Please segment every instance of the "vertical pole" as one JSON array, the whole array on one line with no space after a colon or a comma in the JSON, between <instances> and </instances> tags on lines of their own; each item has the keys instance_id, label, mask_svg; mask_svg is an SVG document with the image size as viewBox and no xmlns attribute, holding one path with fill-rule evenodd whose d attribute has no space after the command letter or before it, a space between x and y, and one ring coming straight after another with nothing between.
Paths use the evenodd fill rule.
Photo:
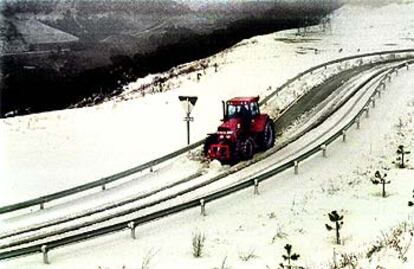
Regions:
<instances>
[{"instance_id":1,"label":"vertical pole","mask_svg":"<svg viewBox=\"0 0 414 269\"><path fill-rule=\"evenodd\" d=\"M366 109L364 109L366 113L366 118L369 118L369 107L368 106L364 108Z\"/></svg>"},{"instance_id":2,"label":"vertical pole","mask_svg":"<svg viewBox=\"0 0 414 269\"><path fill-rule=\"evenodd\" d=\"M357 129L360 129L360 117L357 117L356 119Z\"/></svg>"},{"instance_id":3,"label":"vertical pole","mask_svg":"<svg viewBox=\"0 0 414 269\"><path fill-rule=\"evenodd\" d=\"M42 245L41 247L41 251L43 254L43 263L45 264L49 264L48 253L47 245Z\"/></svg>"},{"instance_id":4,"label":"vertical pole","mask_svg":"<svg viewBox=\"0 0 414 269\"><path fill-rule=\"evenodd\" d=\"M299 173L298 168L298 161L294 161L294 174L297 175L298 175L298 171Z\"/></svg>"},{"instance_id":5,"label":"vertical pole","mask_svg":"<svg viewBox=\"0 0 414 269\"><path fill-rule=\"evenodd\" d=\"M205 203L204 199L202 199L200 200L201 210L201 214L202 216L206 216L205 207Z\"/></svg>"},{"instance_id":6,"label":"vertical pole","mask_svg":"<svg viewBox=\"0 0 414 269\"><path fill-rule=\"evenodd\" d=\"M326 150L326 145L325 144L321 146L322 154L325 159L327 157Z\"/></svg>"},{"instance_id":7,"label":"vertical pole","mask_svg":"<svg viewBox=\"0 0 414 269\"><path fill-rule=\"evenodd\" d=\"M188 111L187 116L187 145L191 144L190 143L190 114Z\"/></svg>"},{"instance_id":8,"label":"vertical pole","mask_svg":"<svg viewBox=\"0 0 414 269\"><path fill-rule=\"evenodd\" d=\"M130 230L130 232L131 238L135 240L136 238L135 229L136 227L134 221L132 221L128 223L128 227Z\"/></svg>"},{"instance_id":9,"label":"vertical pole","mask_svg":"<svg viewBox=\"0 0 414 269\"><path fill-rule=\"evenodd\" d=\"M376 103L375 105L375 100L376 99L372 98L371 99L372 107L375 108Z\"/></svg>"},{"instance_id":10,"label":"vertical pole","mask_svg":"<svg viewBox=\"0 0 414 269\"><path fill-rule=\"evenodd\" d=\"M346 130L343 130L342 133L342 141L345 142L346 142L346 137L347 135Z\"/></svg>"},{"instance_id":11,"label":"vertical pole","mask_svg":"<svg viewBox=\"0 0 414 269\"><path fill-rule=\"evenodd\" d=\"M40 210L43 210L44 208L44 202L41 202L40 205Z\"/></svg>"},{"instance_id":12,"label":"vertical pole","mask_svg":"<svg viewBox=\"0 0 414 269\"><path fill-rule=\"evenodd\" d=\"M106 188L105 184L102 184L102 191L105 191L106 189Z\"/></svg>"},{"instance_id":13,"label":"vertical pole","mask_svg":"<svg viewBox=\"0 0 414 269\"><path fill-rule=\"evenodd\" d=\"M259 189L258 191L259 183L258 179L254 179L254 194L257 195L259 194Z\"/></svg>"}]
</instances>

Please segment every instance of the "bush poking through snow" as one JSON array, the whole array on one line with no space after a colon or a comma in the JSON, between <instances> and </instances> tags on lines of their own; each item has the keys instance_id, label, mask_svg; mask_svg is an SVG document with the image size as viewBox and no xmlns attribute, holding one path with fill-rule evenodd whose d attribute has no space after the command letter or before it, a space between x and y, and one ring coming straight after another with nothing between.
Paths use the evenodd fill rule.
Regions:
<instances>
[{"instance_id":1,"label":"bush poking through snow","mask_svg":"<svg viewBox=\"0 0 414 269\"><path fill-rule=\"evenodd\" d=\"M408 158L407 160L405 156L406 155L410 154L410 151L406 151L404 148L404 145L399 145L399 146L396 152L399 155L396 160L400 162L399 167L400 168L405 168L406 166L406 162L408 162Z\"/></svg>"},{"instance_id":2,"label":"bush poking through snow","mask_svg":"<svg viewBox=\"0 0 414 269\"><path fill-rule=\"evenodd\" d=\"M257 257L254 252L254 249L250 249L249 251L245 252L244 251L239 253L239 256L240 260L244 261L245 262L249 261L251 259L257 258Z\"/></svg>"},{"instance_id":3,"label":"bush poking through snow","mask_svg":"<svg viewBox=\"0 0 414 269\"><path fill-rule=\"evenodd\" d=\"M199 232L197 232L193 234L192 241L193 256L196 258L200 257L203 255L205 240L205 235Z\"/></svg>"},{"instance_id":4,"label":"bush poking through snow","mask_svg":"<svg viewBox=\"0 0 414 269\"><path fill-rule=\"evenodd\" d=\"M272 240L272 244L278 239L284 239L288 236L287 233L283 232L282 227L279 225L278 225L276 230L276 234L273 236Z\"/></svg>"},{"instance_id":5,"label":"bush poking through snow","mask_svg":"<svg viewBox=\"0 0 414 269\"><path fill-rule=\"evenodd\" d=\"M328 214L330 221L335 223L336 237L336 244L341 244L340 235L340 230L342 227L344 223L343 220L344 216L343 215L341 216L336 212L338 211L331 211L333 212L329 213ZM333 227L327 224L325 224L326 227L328 231L330 231L334 229Z\"/></svg>"},{"instance_id":6,"label":"bush poking through snow","mask_svg":"<svg viewBox=\"0 0 414 269\"><path fill-rule=\"evenodd\" d=\"M410 207L414 206L414 201L409 201L408 204L409 208ZM414 189L413 191L413 199L414 197Z\"/></svg>"},{"instance_id":7,"label":"bush poking through snow","mask_svg":"<svg viewBox=\"0 0 414 269\"><path fill-rule=\"evenodd\" d=\"M226 265L227 260L227 256L225 256L222 262L220 267L215 267L212 269L229 269L232 268Z\"/></svg>"},{"instance_id":8,"label":"bush poking through snow","mask_svg":"<svg viewBox=\"0 0 414 269\"><path fill-rule=\"evenodd\" d=\"M141 269L148 269L150 268L150 264L153 258L157 253L152 250L148 251L146 255L145 255L141 264Z\"/></svg>"},{"instance_id":9,"label":"bush poking through snow","mask_svg":"<svg viewBox=\"0 0 414 269\"><path fill-rule=\"evenodd\" d=\"M330 268L333 269L341 269L345 268L356 269L358 265L358 259L356 255L354 254L341 253L339 258L337 261L337 256L334 250L333 264L330 265Z\"/></svg>"},{"instance_id":10,"label":"bush poking through snow","mask_svg":"<svg viewBox=\"0 0 414 269\"><path fill-rule=\"evenodd\" d=\"M346 254L341 254L341 257L339 261L338 268L349 268L356 269L358 264L358 260L356 256L351 254L351 255L344 253Z\"/></svg>"},{"instance_id":11,"label":"bush poking through snow","mask_svg":"<svg viewBox=\"0 0 414 269\"><path fill-rule=\"evenodd\" d=\"M391 181L386 181L387 173L384 173L382 176L381 173L378 171L376 171L375 174L375 178L378 178L376 179L371 179L371 182L375 185L382 184L382 197L386 198L386 194L385 185L387 185L391 183Z\"/></svg>"},{"instance_id":12,"label":"bush poking through snow","mask_svg":"<svg viewBox=\"0 0 414 269\"><path fill-rule=\"evenodd\" d=\"M414 234L414 224L405 222L392 229L390 233L383 233L381 238L370 248L367 254L367 258L371 258L374 253L378 253L383 250L389 249L394 250L397 254L398 259L404 262L408 261L407 253L411 246L413 240Z\"/></svg>"},{"instance_id":13,"label":"bush poking through snow","mask_svg":"<svg viewBox=\"0 0 414 269\"><path fill-rule=\"evenodd\" d=\"M296 253L292 253L292 245L288 244L287 243L284 247L284 248L286 251L286 255L282 255L283 261L288 263L287 264L281 263L279 264L280 268L293 269L304 269L304 268L300 266L296 266L292 265L292 261L296 261L299 259L300 255Z\"/></svg>"}]
</instances>

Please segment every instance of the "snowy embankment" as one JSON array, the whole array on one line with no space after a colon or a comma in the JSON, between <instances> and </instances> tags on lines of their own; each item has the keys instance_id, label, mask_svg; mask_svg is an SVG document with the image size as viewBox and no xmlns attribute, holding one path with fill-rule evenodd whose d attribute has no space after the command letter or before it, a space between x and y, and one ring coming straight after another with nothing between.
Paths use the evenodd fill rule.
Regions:
<instances>
[{"instance_id":1,"label":"snowy embankment","mask_svg":"<svg viewBox=\"0 0 414 269\"><path fill-rule=\"evenodd\" d=\"M404 142L409 148L413 141L412 124L413 102L411 73L395 81L390 92L383 97L369 121L364 121L360 132L349 132L350 139L346 145L338 143L329 148L327 161L316 157L305 163L298 178L285 173L261 185L261 195L252 200L251 189L208 205L208 218L199 218L197 209L137 228L138 240L131 241L126 233L121 241L118 234L53 251L51 267L62 268L84 267L95 268L101 265L111 268L121 268L124 263L129 268L139 268L143 258L151 248L155 253L150 268L208 268L219 267L224 257L228 256L227 265L233 268L253 268L278 267L284 243L293 243L295 252L301 253L300 264L312 268L329 268L326 264L332 261L334 243L323 225L329 221L326 214L332 210L338 210L345 215L344 246L336 246L336 252L356 253L361 264L368 263L358 254L368 252L381 232L406 220L412 210L406 206L406 200L411 198L410 170L390 169L389 174L391 196L383 199L377 195L379 190L369 180L375 170L391 165L397 144ZM126 102L113 100L97 107L27 116L1 121L1 140L4 144L1 173L2 187L4 203L19 201L45 191L50 192L78 184L82 178L91 179L127 168L184 144L184 123L181 131L176 126L183 116L176 95L185 94L197 95L201 98L194 111L193 139L203 136L206 129L213 130L221 113L219 100L236 95L251 95L266 92L269 86L276 87L295 74L311 66L330 59L361 52L412 47L413 4L370 9L345 7L338 11L332 19L332 34L319 32L310 33L305 37L298 37L291 31L253 38L232 49L213 57L219 64L219 72L209 69L197 83L195 73L183 77L179 85L170 87L173 91L142 97L135 97ZM362 268L374 268L378 265L388 268L413 268L412 260L402 265L393 249L384 250L394 258L388 259L383 252L374 254L373 263ZM191 257L191 235L197 229L205 233L207 238L205 254L200 260ZM43 268L39 257L34 256L3 263L8 268ZM244 263L239 256L251 250L258 257ZM146 115L139 118L144 127L140 128L133 124L138 121L137 112ZM362 30L366 37L375 38L375 42L369 38L360 38ZM212 110L217 111L216 119L210 115ZM407 257L414 256L410 247ZM22 196L16 197L16 188ZM397 122L399 131L394 129Z\"/></svg>"},{"instance_id":2,"label":"snowy embankment","mask_svg":"<svg viewBox=\"0 0 414 269\"><path fill-rule=\"evenodd\" d=\"M6 217L0 227L3 231L0 236L17 230L21 230L24 226L37 227L51 222L55 223L64 220L84 215L89 215L93 212L102 212L106 215L112 214L108 209L120 204L132 207L131 203L149 195L167 191L167 186L171 186L167 192L174 191L178 184L182 190L190 179L183 182L182 178L191 178L198 174L206 174L198 179L191 179L191 184L200 184L210 180L218 174L228 171L220 168L220 172L210 168L197 160L190 161L188 155L183 155L155 167L153 172L146 171L126 178L117 186L109 189L102 193L91 194L81 199L69 198L72 202L54 206L48 204L45 210L37 211L27 214L20 214L16 217ZM283 134L278 138L277 147L281 145L280 141L290 141L304 133L307 127L308 128L336 106L342 98L353 91L348 90L354 88L358 82L363 80L374 71L367 71L345 83L338 92L318 106L315 114L299 120L295 123L295 131ZM280 92L274 100L278 102L280 108L288 107L296 99L303 95L314 86L323 83L326 79L343 70L345 64L339 63L314 73L301 80L294 83L289 87ZM269 113L276 117L280 109L272 109ZM252 166L248 173L255 172ZM189 155L198 154L199 149ZM86 220L79 219L75 222L82 222ZM359 60L354 60L356 65ZM271 110L272 101L269 106ZM121 206L117 211L122 210ZM264 168L259 166L259 170Z\"/></svg>"},{"instance_id":3,"label":"snowy embankment","mask_svg":"<svg viewBox=\"0 0 414 269\"><path fill-rule=\"evenodd\" d=\"M51 267L62 268L84 267L95 268L101 265L105 268L140 268L145 256L150 252L155 253L150 262L152 268L219 268L225 256L227 266L233 268L275 268L282 261L283 247L286 243L292 244L295 252L301 255L297 264L310 268L331 268L329 264L334 263L334 254L337 265L341 264L345 257L351 257L357 268L413 268L414 247L410 246L410 233L413 229L412 218L414 211L406 204L411 198L413 170L411 165L406 169L399 169L393 163L397 146L403 143L408 149L414 145L414 112L413 71L405 71L393 80L377 102L368 119L363 119L359 130L352 128L348 133L347 143L337 141L328 148L328 159L318 154L301 165L299 175L295 176L291 170L287 171L260 185L260 196L253 196L251 188L207 205L207 217L200 217L198 208L137 228L137 240L131 240L126 230L121 240L119 233L94 240L54 250L51 256ZM325 223L330 223L327 214L336 209L344 218L344 225L341 231L342 245L335 245L334 233L326 231ZM4 262L7 268L43 268L39 255ZM203 257L198 259L192 258L191 247L192 234L197 231L204 233L206 237ZM392 183L387 186L388 197L382 199L380 187L371 184L375 170L386 171ZM241 258L251 252L254 256L246 262ZM405 256L399 259L399 247ZM376 245L378 251L372 251ZM370 259L366 258L370 252Z\"/></svg>"},{"instance_id":4,"label":"snowy embankment","mask_svg":"<svg viewBox=\"0 0 414 269\"><path fill-rule=\"evenodd\" d=\"M305 36L296 36L296 30L288 31L252 38L207 59L192 63L186 66L197 66L206 61L210 61L209 68L202 72L201 80L197 81L197 71L183 74L163 82L163 93L147 94L143 99L139 92L133 92L136 86L131 85L131 91L127 91L123 98L116 98L98 106L85 108L45 113L0 120L2 146L0 174L2 186L0 204L4 205L28 199L77 185L127 169L170 152L185 145L186 140L184 114L177 97L181 95L197 95L199 100L193 112L195 120L192 124L192 141L204 138L206 133L214 131L221 116L221 100L238 95L266 95L270 88L274 89L296 74L314 65L333 59L357 53L387 49L398 49L412 46L412 34L406 31L412 21L411 15L413 4L402 6L392 5L372 10L361 8L345 7L337 11L332 18L332 31L322 31L321 27L311 28ZM365 32L363 38L357 38L362 28ZM380 23L376 20L379 16L386 16ZM214 63L218 64L218 71L214 71ZM354 25L360 25L360 29L355 29ZM151 76L144 80L152 81ZM159 84L151 87L159 88Z\"/></svg>"},{"instance_id":5,"label":"snowy embankment","mask_svg":"<svg viewBox=\"0 0 414 269\"><path fill-rule=\"evenodd\" d=\"M249 180L253 175L263 172L263 170L273 168L289 162L304 149L314 147L314 144L321 143L320 138L329 137L348 122L347 118L352 118L354 114L347 112L351 106L357 113L361 108L355 105L353 99L359 100L360 106L365 104L365 100L360 98L364 96L369 97L366 92L375 88L371 86L355 95L356 87L362 83L379 70L387 70L396 64L389 64L384 67L379 67L363 72L355 78L343 84L314 116L302 120L301 123L307 126L311 122L317 122L325 115L334 110L349 96L353 96L347 105L339 110L336 116L321 125L307 134L301 133L304 128L297 124L299 132L290 134L291 141L295 136L300 138L270 157L252 165L247 169L217 181L210 181L219 172L213 169L201 177L182 182L169 188L162 188L162 183L158 182L161 191L157 192L150 196L127 203L121 202L132 198L128 197L122 200L113 202L113 204L122 204L123 206L112 208L93 215L85 214L96 210L90 202L83 201L84 210L82 211L72 203L65 207L60 207L59 211L55 208L38 212L30 215L8 220L9 225L3 225L2 230L9 232L19 230L26 225L25 229L31 228L38 225L58 221L56 220L72 217L79 213L87 216L58 226L54 226L10 238L0 240L0 246L19 240L24 240L60 230L64 227L70 227L74 228L87 223L93 223L100 219L127 211L131 213L120 218L114 218L111 223L120 222L140 216L167 206L200 197L219 189L225 188L243 181ZM149 209L140 210L135 214L136 209L145 205L198 186L203 185L207 182L211 183L196 190L182 195ZM135 197L141 197L145 187L152 193L151 184L142 184L142 189ZM168 178L169 170L164 171L160 170L157 176L161 178ZM108 221L91 227L108 226ZM107 200L113 200L116 192L111 194ZM369 84L378 85L378 79ZM108 203L98 208L112 205ZM79 228L76 228L76 233L80 232ZM345 113L350 113L344 118ZM289 140L286 136L285 140Z\"/></svg>"}]
</instances>

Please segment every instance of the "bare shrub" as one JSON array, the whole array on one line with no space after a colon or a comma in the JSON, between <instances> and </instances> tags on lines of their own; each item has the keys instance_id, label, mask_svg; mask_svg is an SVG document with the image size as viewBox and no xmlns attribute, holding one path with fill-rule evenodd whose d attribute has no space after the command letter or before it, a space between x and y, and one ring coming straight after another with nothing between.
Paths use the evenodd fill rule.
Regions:
<instances>
[{"instance_id":1,"label":"bare shrub","mask_svg":"<svg viewBox=\"0 0 414 269\"><path fill-rule=\"evenodd\" d=\"M373 254L379 252L385 248L389 248L393 250L398 254L398 258L405 263L408 260L407 253L411 246L413 240L414 234L414 225L404 222L393 229L388 233L382 233L382 235L372 247L368 250L367 254L367 258L372 258Z\"/></svg>"},{"instance_id":2,"label":"bare shrub","mask_svg":"<svg viewBox=\"0 0 414 269\"><path fill-rule=\"evenodd\" d=\"M197 232L193 234L192 241L193 256L197 258L202 256L204 251L205 241L205 235L199 232Z\"/></svg>"},{"instance_id":3,"label":"bare shrub","mask_svg":"<svg viewBox=\"0 0 414 269\"><path fill-rule=\"evenodd\" d=\"M227 255L223 260L220 267L215 267L212 269L229 269L232 268L226 265L227 259Z\"/></svg>"},{"instance_id":4,"label":"bare shrub","mask_svg":"<svg viewBox=\"0 0 414 269\"><path fill-rule=\"evenodd\" d=\"M249 250L245 252L246 251L239 252L239 256L240 260L244 261L245 262L246 262L252 259L257 258L257 255L256 257L254 249L249 249Z\"/></svg>"},{"instance_id":5,"label":"bare shrub","mask_svg":"<svg viewBox=\"0 0 414 269\"><path fill-rule=\"evenodd\" d=\"M141 264L141 269L148 269L150 268L150 264L152 260L157 253L157 251L155 251L151 249L151 250L147 252L143 259L142 263Z\"/></svg>"},{"instance_id":6,"label":"bare shrub","mask_svg":"<svg viewBox=\"0 0 414 269\"><path fill-rule=\"evenodd\" d=\"M276 229L276 233L273 237L272 240L272 244L278 239L284 239L289 235L283 231L283 227L280 225L278 225Z\"/></svg>"}]
</instances>

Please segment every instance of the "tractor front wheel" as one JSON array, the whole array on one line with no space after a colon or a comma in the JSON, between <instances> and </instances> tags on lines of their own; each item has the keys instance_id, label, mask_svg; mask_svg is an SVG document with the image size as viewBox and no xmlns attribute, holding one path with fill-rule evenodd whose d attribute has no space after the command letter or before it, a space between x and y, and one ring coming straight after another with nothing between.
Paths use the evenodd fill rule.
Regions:
<instances>
[{"instance_id":1,"label":"tractor front wheel","mask_svg":"<svg viewBox=\"0 0 414 269\"><path fill-rule=\"evenodd\" d=\"M250 138L248 138L242 143L241 150L242 159L244 160L248 160L252 158L254 154L254 143L252 139Z\"/></svg>"},{"instance_id":2,"label":"tractor front wheel","mask_svg":"<svg viewBox=\"0 0 414 269\"><path fill-rule=\"evenodd\" d=\"M208 150L209 150L211 145L217 143L217 136L214 134L212 134L208 136L207 137L205 140L203 148L203 153L205 157L208 157Z\"/></svg>"}]
</instances>

